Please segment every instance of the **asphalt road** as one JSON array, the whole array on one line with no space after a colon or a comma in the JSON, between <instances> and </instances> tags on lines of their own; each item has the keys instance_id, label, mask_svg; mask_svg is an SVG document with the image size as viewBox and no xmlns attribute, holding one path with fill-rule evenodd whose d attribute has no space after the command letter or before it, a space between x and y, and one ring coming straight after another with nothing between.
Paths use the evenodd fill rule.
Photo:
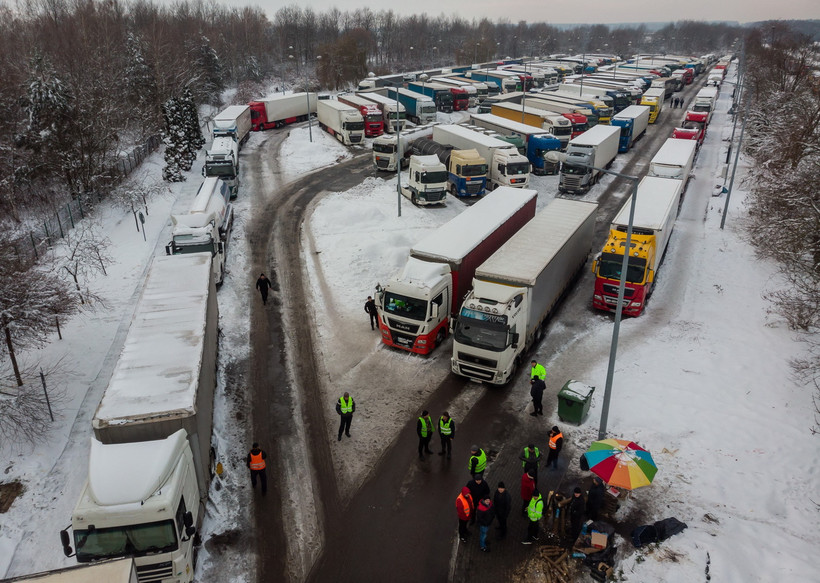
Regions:
<instances>
[{"instance_id":1,"label":"asphalt road","mask_svg":"<svg viewBox=\"0 0 820 583\"><path fill-rule=\"evenodd\" d=\"M284 133L272 132L249 165L257 175L248 183L265 202L248 227L253 257L250 262L256 272L265 271L274 283L275 292L268 306L253 302L249 370L252 433L260 443L274 443L293 435L295 424L305 424L310 470L316 485L315 499L324 537L318 559L307 574L305 569L288 562L285 551L286 535L281 518L283 496L275 476L271 476L267 499L254 498L259 581L365 581L388 580L457 581L507 580L526 555L528 547L517 544L526 523L513 512L510 538L497 544L510 550L484 555L477 552L477 543L457 544L454 498L467 480L467 451L472 442L487 444L492 458L498 457L487 472L492 489L500 478L507 482L516 509L520 471L517 450L532 434L534 420L503 408L508 389L488 389L459 425L451 462L437 456L420 463L415 454L414 420L396 431L397 438L386 446L379 465L345 506L341 500L325 429L325 410L311 355L316 354L309 316L299 299L307 296L299 249L300 231L307 208L329 190L344 191L371 174L369 152L289 184L281 184L278 152ZM601 318L612 318L590 309L591 273L586 268L573 289L552 319L538 354L557 355L563 346ZM621 173L643 175L651 157L669 136L685 110L667 111L636 145ZM602 246L611 219L620 206L631 183L617 178L606 189L595 187L599 210L594 248ZM447 374L423 407L440 412L462 391L466 380ZM562 488L571 460L563 460L557 473L543 474L541 490ZM693 84L683 93L688 102L698 88ZM297 386L291 386L289 370ZM268 464L277 468L277 459Z\"/></svg>"}]
</instances>

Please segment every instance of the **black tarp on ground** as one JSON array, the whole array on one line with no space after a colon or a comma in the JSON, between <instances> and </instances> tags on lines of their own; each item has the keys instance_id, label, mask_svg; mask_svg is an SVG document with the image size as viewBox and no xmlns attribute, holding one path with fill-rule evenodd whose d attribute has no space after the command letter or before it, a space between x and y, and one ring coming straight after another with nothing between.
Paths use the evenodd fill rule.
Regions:
<instances>
[{"instance_id":1,"label":"black tarp on ground","mask_svg":"<svg viewBox=\"0 0 820 583\"><path fill-rule=\"evenodd\" d=\"M655 522L655 524L640 526L634 529L631 534L633 545L637 548L653 542L660 542L684 530L688 525L672 517Z\"/></svg>"}]
</instances>

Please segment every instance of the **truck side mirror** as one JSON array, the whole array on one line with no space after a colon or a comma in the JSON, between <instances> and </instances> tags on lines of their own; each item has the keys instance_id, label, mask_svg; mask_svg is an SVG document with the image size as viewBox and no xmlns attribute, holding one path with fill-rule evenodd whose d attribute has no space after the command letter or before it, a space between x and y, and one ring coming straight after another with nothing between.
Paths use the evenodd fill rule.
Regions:
<instances>
[{"instance_id":1,"label":"truck side mirror","mask_svg":"<svg viewBox=\"0 0 820 583\"><path fill-rule=\"evenodd\" d=\"M219 254L224 254L224 242L220 241L219 241L217 245L217 249Z\"/></svg>"},{"instance_id":2,"label":"truck side mirror","mask_svg":"<svg viewBox=\"0 0 820 583\"><path fill-rule=\"evenodd\" d=\"M166 254L168 255L172 255L173 253L173 245L171 244L169 244L165 246Z\"/></svg>"},{"instance_id":3,"label":"truck side mirror","mask_svg":"<svg viewBox=\"0 0 820 583\"><path fill-rule=\"evenodd\" d=\"M189 540L197 531L196 527L194 525L193 516L191 511L186 511L183 516L183 521L185 528L185 532L186 538L182 539L185 541Z\"/></svg>"},{"instance_id":4,"label":"truck side mirror","mask_svg":"<svg viewBox=\"0 0 820 583\"><path fill-rule=\"evenodd\" d=\"M596 273L597 274L598 263L598 259L597 255L594 259L593 257L592 265L591 269L592 273Z\"/></svg>"},{"instance_id":5,"label":"truck side mirror","mask_svg":"<svg viewBox=\"0 0 820 583\"><path fill-rule=\"evenodd\" d=\"M73 550L70 544L70 538L66 528L60 531L60 535L61 543L63 547L63 551L66 557L70 557L73 556Z\"/></svg>"},{"instance_id":6,"label":"truck side mirror","mask_svg":"<svg viewBox=\"0 0 820 583\"><path fill-rule=\"evenodd\" d=\"M201 171L202 175L202 176L206 176L206 170L204 166L203 165L202 172Z\"/></svg>"},{"instance_id":7,"label":"truck side mirror","mask_svg":"<svg viewBox=\"0 0 820 583\"><path fill-rule=\"evenodd\" d=\"M431 307L431 318L433 319L437 319L439 315L439 305L437 304L432 304Z\"/></svg>"},{"instance_id":8,"label":"truck side mirror","mask_svg":"<svg viewBox=\"0 0 820 583\"><path fill-rule=\"evenodd\" d=\"M517 349L520 337L520 333L512 333L511 336L511 346L513 349Z\"/></svg>"},{"instance_id":9,"label":"truck side mirror","mask_svg":"<svg viewBox=\"0 0 820 583\"><path fill-rule=\"evenodd\" d=\"M653 269L649 269L647 275L647 283L651 283L654 281L654 277L655 273Z\"/></svg>"}]
</instances>

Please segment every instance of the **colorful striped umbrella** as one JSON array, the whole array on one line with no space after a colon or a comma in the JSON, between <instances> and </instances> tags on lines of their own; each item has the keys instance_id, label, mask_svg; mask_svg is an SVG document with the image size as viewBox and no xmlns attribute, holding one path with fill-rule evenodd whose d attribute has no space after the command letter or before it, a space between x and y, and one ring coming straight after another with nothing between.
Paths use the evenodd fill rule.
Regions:
<instances>
[{"instance_id":1,"label":"colorful striped umbrella","mask_svg":"<svg viewBox=\"0 0 820 583\"><path fill-rule=\"evenodd\" d=\"M620 488L631 490L651 483L658 470L650 453L635 443L627 440L615 439L606 439L594 442L584 454L590 470L596 474L607 484Z\"/></svg>"}]
</instances>

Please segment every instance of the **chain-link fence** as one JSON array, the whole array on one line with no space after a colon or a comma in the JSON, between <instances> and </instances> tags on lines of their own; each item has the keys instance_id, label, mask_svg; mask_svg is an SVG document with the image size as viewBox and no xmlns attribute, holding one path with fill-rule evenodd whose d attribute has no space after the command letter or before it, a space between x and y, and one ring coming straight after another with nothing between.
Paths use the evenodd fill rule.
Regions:
<instances>
[{"instance_id":1,"label":"chain-link fence","mask_svg":"<svg viewBox=\"0 0 820 583\"><path fill-rule=\"evenodd\" d=\"M73 229L76 222L82 220L95 204L99 203L104 199L102 190L80 195L62 207L51 217L19 239L15 248L19 262L26 267L35 263L54 243L56 239L63 238L68 230ZM106 174L112 177L107 186L112 186L125 178L144 161L146 157L158 148L161 142L161 138L158 134L148 137L145 143L134 147L131 151L117 160L110 168Z\"/></svg>"}]
</instances>

